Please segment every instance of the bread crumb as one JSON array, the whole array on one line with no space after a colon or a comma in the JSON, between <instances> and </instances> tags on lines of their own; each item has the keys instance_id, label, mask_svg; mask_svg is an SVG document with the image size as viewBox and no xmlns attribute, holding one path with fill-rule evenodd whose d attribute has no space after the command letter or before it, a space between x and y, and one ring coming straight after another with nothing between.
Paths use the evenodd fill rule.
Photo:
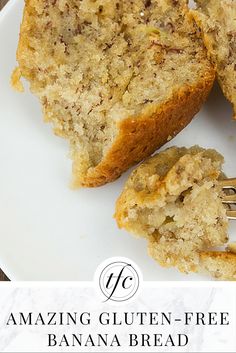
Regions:
<instances>
[{"instance_id":1,"label":"bread crumb","mask_svg":"<svg viewBox=\"0 0 236 353\"><path fill-rule=\"evenodd\" d=\"M24 88L22 82L20 80L22 75L19 67L16 67L12 73L11 78L11 84L14 89L19 92L24 92Z\"/></svg>"}]
</instances>

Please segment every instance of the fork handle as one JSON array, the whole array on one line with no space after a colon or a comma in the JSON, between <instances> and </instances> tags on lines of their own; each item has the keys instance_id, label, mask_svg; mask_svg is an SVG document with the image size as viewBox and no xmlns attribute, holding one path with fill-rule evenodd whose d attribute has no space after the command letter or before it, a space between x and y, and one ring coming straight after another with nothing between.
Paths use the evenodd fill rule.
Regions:
<instances>
[{"instance_id":1,"label":"fork handle","mask_svg":"<svg viewBox=\"0 0 236 353\"><path fill-rule=\"evenodd\" d=\"M231 179L219 180L219 184L224 190L224 188L227 189L232 189L236 190L236 178L229 178Z\"/></svg>"},{"instance_id":2,"label":"fork handle","mask_svg":"<svg viewBox=\"0 0 236 353\"><path fill-rule=\"evenodd\" d=\"M224 196L223 200L222 198L222 203L227 204L236 204L236 198L235 194L233 195L228 195Z\"/></svg>"},{"instance_id":3,"label":"fork handle","mask_svg":"<svg viewBox=\"0 0 236 353\"><path fill-rule=\"evenodd\" d=\"M228 210L227 213L227 218L231 220L236 220L236 211L232 210Z\"/></svg>"}]
</instances>

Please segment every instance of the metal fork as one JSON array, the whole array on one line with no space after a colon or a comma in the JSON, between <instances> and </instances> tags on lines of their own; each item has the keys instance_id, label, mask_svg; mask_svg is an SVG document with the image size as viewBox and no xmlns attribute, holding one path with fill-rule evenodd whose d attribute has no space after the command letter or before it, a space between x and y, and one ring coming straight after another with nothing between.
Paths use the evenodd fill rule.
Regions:
<instances>
[{"instance_id":1,"label":"metal fork","mask_svg":"<svg viewBox=\"0 0 236 353\"><path fill-rule=\"evenodd\" d=\"M234 191L234 193L230 195L225 195L223 198L222 202L225 204L232 205L236 205L236 178L232 178L230 179L220 180L219 183L223 190L230 190ZM236 220L236 210L229 209L228 211L227 209L227 215L228 219L235 220Z\"/></svg>"}]
</instances>

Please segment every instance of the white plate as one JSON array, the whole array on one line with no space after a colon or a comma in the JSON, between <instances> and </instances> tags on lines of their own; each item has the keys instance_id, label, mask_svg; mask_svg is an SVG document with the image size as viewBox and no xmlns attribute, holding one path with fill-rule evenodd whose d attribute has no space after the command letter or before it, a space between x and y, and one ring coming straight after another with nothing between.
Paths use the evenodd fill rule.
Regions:
<instances>
[{"instance_id":1,"label":"white plate","mask_svg":"<svg viewBox=\"0 0 236 353\"><path fill-rule=\"evenodd\" d=\"M68 188L71 172L71 163L67 156L68 152L67 142L54 136L51 131L51 127L43 122L39 103L31 93L18 94L11 89L9 83L11 72L16 65L15 56L22 13L23 1L12 0L0 14L0 169L0 266L12 280L91 280L98 264L108 257L117 256L125 256L136 262L142 271L145 280L205 280L209 278L193 274L186 276L173 269L163 269L147 256L145 240L138 240L123 231L119 231L113 218L115 201L128 174L127 173L117 181L101 188L72 191ZM236 122L231 119L232 112L230 107L216 85L207 103L191 124L168 145L190 146L195 144L218 149L225 157L225 172L230 176L236 176L235 152L236 148ZM232 221L230 233L235 240L236 225Z\"/></svg>"}]
</instances>

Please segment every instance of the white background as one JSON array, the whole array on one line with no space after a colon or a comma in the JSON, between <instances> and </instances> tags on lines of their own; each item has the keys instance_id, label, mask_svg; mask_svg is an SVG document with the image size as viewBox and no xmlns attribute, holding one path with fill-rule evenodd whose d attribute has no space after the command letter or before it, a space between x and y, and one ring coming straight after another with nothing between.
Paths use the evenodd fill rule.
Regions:
<instances>
[{"instance_id":1,"label":"white background","mask_svg":"<svg viewBox=\"0 0 236 353\"><path fill-rule=\"evenodd\" d=\"M114 305L110 302L104 303L95 285L87 282L77 284L68 282L67 284L63 283L30 283L2 284L0 290L0 352L58 352L62 351L93 352L164 352L236 352L236 340L235 336L236 328L236 285L231 283L213 283L211 287L206 282L201 282L195 285L177 282L170 283L156 282L146 282L141 287L138 297L133 301L118 305ZM181 323L173 326L154 326L150 327L138 326L127 327L123 326L98 326L96 318L102 311L110 312L114 311L123 312L149 311L166 312L171 311L176 318L183 317L183 312L187 311L218 312L230 312L230 326L190 326L184 327ZM91 321L91 326L51 326L47 327L39 326L6 326L6 322L11 311L15 313L22 312L26 313L32 311L33 313L53 311L75 312L89 311L95 319ZM95 334L102 333L117 334L124 345L120 348L106 348L64 347L47 348L47 333L55 333L59 336L63 334L69 335L73 333ZM182 349L177 347L169 348L130 348L126 346L128 333L152 333L152 332L165 334L186 333L189 337L190 344Z\"/></svg>"}]
</instances>

